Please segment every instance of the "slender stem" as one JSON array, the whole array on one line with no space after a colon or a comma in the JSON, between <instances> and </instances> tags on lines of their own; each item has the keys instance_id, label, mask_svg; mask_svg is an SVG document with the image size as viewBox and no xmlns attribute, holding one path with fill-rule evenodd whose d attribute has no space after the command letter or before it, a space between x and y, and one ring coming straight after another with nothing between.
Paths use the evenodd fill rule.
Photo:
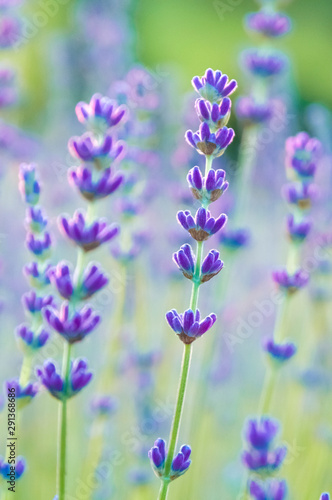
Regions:
<instances>
[{"instance_id":1,"label":"slender stem","mask_svg":"<svg viewBox=\"0 0 332 500\"><path fill-rule=\"evenodd\" d=\"M20 386L25 387L30 379L32 366L33 359L33 355L31 352L27 352L24 356L21 369L19 380Z\"/></svg>"},{"instance_id":2,"label":"slender stem","mask_svg":"<svg viewBox=\"0 0 332 500\"><path fill-rule=\"evenodd\" d=\"M66 456L67 434L67 399L66 395L62 401L60 401L59 412L58 446L57 478L57 486L58 500L65 500L65 491L66 469ZM64 393L67 393L70 365L70 359L71 345L67 341L65 344L63 356L63 376L65 387Z\"/></svg>"}]
</instances>

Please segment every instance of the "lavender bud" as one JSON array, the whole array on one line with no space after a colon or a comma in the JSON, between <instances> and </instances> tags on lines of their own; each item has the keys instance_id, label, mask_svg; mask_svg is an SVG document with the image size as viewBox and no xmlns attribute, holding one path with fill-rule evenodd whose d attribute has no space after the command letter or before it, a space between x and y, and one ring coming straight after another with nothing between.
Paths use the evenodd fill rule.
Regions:
<instances>
[{"instance_id":1,"label":"lavender bud","mask_svg":"<svg viewBox=\"0 0 332 500\"><path fill-rule=\"evenodd\" d=\"M14 473L15 477L15 480L18 480L23 474L26 468L26 464L25 460L22 456L18 456L16 459L15 464L15 469ZM9 477L11 470L11 465L7 462L1 457L0 458L0 475L7 481Z\"/></svg>"},{"instance_id":2,"label":"lavender bud","mask_svg":"<svg viewBox=\"0 0 332 500\"><path fill-rule=\"evenodd\" d=\"M296 351L296 347L293 343L287 342L280 344L276 343L273 339L269 338L264 340L263 345L264 350L269 354L272 360L278 363L283 363L288 360L295 355Z\"/></svg>"},{"instance_id":3,"label":"lavender bud","mask_svg":"<svg viewBox=\"0 0 332 500\"><path fill-rule=\"evenodd\" d=\"M280 37L288 33L291 29L291 20L286 14L274 12L259 11L259 12L246 14L245 23L247 28L266 37L273 38Z\"/></svg>"},{"instance_id":4,"label":"lavender bud","mask_svg":"<svg viewBox=\"0 0 332 500\"><path fill-rule=\"evenodd\" d=\"M286 480L273 479L263 483L255 481L250 481L249 490L252 497L256 500L285 500L287 493L287 489Z\"/></svg>"},{"instance_id":5,"label":"lavender bud","mask_svg":"<svg viewBox=\"0 0 332 500\"><path fill-rule=\"evenodd\" d=\"M216 320L216 315L212 313L201 321L200 312L198 309L194 312L190 309L186 310L183 314L179 314L174 308L166 314L166 319L169 325L178 336L183 343L190 344L205 333L212 327Z\"/></svg>"},{"instance_id":6,"label":"lavender bud","mask_svg":"<svg viewBox=\"0 0 332 500\"><path fill-rule=\"evenodd\" d=\"M15 399L17 407L20 409L27 405L36 395L38 392L38 385L35 383L29 383L24 387L20 384L18 380L12 379L13 380L8 380L4 383L6 395L9 389L15 389Z\"/></svg>"},{"instance_id":7,"label":"lavender bud","mask_svg":"<svg viewBox=\"0 0 332 500\"><path fill-rule=\"evenodd\" d=\"M208 124L204 122L200 125L199 130L195 133L189 129L186 133L185 137L189 145L196 149L199 154L210 156L215 158L221 156L225 151L228 145L233 141L234 135L234 130L230 128L224 127L220 129L215 133L211 133L210 129Z\"/></svg>"},{"instance_id":8,"label":"lavender bud","mask_svg":"<svg viewBox=\"0 0 332 500\"><path fill-rule=\"evenodd\" d=\"M226 214L222 214L216 219L214 219L209 211L202 207L196 211L195 220L189 211L178 211L177 218L180 225L189 232L192 237L197 241L205 241L211 236L216 233L226 224L227 218Z\"/></svg>"},{"instance_id":9,"label":"lavender bud","mask_svg":"<svg viewBox=\"0 0 332 500\"><path fill-rule=\"evenodd\" d=\"M302 243L306 238L311 230L312 224L311 220L307 219L304 219L299 222L295 222L294 216L290 214L287 219L287 229L289 238L295 243Z\"/></svg>"},{"instance_id":10,"label":"lavender bud","mask_svg":"<svg viewBox=\"0 0 332 500\"><path fill-rule=\"evenodd\" d=\"M266 51L255 49L251 49L244 52L244 63L248 70L255 76L263 78L271 77L279 74L284 71L286 67L287 61L284 55L277 51Z\"/></svg>"},{"instance_id":11,"label":"lavender bud","mask_svg":"<svg viewBox=\"0 0 332 500\"><path fill-rule=\"evenodd\" d=\"M26 238L26 245L29 251L33 253L39 260L45 260L49 258L51 251L51 247L52 243L50 235L47 231L42 236L39 240L34 234L29 232Z\"/></svg>"},{"instance_id":12,"label":"lavender bud","mask_svg":"<svg viewBox=\"0 0 332 500\"><path fill-rule=\"evenodd\" d=\"M127 115L127 109L125 105L118 106L116 102L105 96L98 94L94 94L89 103L81 102L77 104L75 109L77 117L79 121L93 130L99 130L103 131L108 128L113 127L125 122Z\"/></svg>"},{"instance_id":13,"label":"lavender bud","mask_svg":"<svg viewBox=\"0 0 332 500\"><path fill-rule=\"evenodd\" d=\"M294 293L305 286L306 286L309 280L309 276L301 269L297 270L294 274L289 274L286 269L280 269L272 273L272 277L275 283L279 285L280 288L290 294Z\"/></svg>"},{"instance_id":14,"label":"lavender bud","mask_svg":"<svg viewBox=\"0 0 332 500\"><path fill-rule=\"evenodd\" d=\"M26 218L25 220L27 228L33 233L39 233L43 232L46 227L48 222L41 208L42 207L35 206L31 206L33 207L28 207L26 211Z\"/></svg>"},{"instance_id":15,"label":"lavender bud","mask_svg":"<svg viewBox=\"0 0 332 500\"><path fill-rule=\"evenodd\" d=\"M219 70L215 71L207 69L204 76L200 78L196 75L192 80L192 84L194 88L199 94L202 98L207 100L212 103L216 102L220 102L223 98L231 94L236 90L237 86L237 82L234 80L228 81L228 76L224 74L224 76Z\"/></svg>"},{"instance_id":16,"label":"lavender bud","mask_svg":"<svg viewBox=\"0 0 332 500\"><path fill-rule=\"evenodd\" d=\"M316 139L310 137L306 132L301 132L293 137L289 137L286 141L286 167L288 175L292 179L303 181L310 181L314 176L321 151L321 143Z\"/></svg>"},{"instance_id":17,"label":"lavender bud","mask_svg":"<svg viewBox=\"0 0 332 500\"><path fill-rule=\"evenodd\" d=\"M40 190L40 186L36 178L36 165L32 163L32 164L21 163L19 170L19 189L23 199L25 202L31 205L36 205L39 200Z\"/></svg>"},{"instance_id":18,"label":"lavender bud","mask_svg":"<svg viewBox=\"0 0 332 500\"><path fill-rule=\"evenodd\" d=\"M40 313L44 307L49 306L54 306L54 299L52 295L48 295L40 297L38 297L35 291L31 290L30 292L25 293L22 297L22 302L23 306L26 310L32 314Z\"/></svg>"},{"instance_id":19,"label":"lavender bud","mask_svg":"<svg viewBox=\"0 0 332 500\"><path fill-rule=\"evenodd\" d=\"M225 171L220 169L216 170L211 169L205 179L203 176L199 168L199 167L195 166L194 168L190 170L187 176L187 180L190 188L194 197L199 200L203 203L209 204L215 201L227 190L229 183L225 179Z\"/></svg>"},{"instance_id":20,"label":"lavender bud","mask_svg":"<svg viewBox=\"0 0 332 500\"><path fill-rule=\"evenodd\" d=\"M37 350L45 345L49 337L48 332L41 328L38 332L34 332L25 325L23 323L17 327L16 331L16 335L24 348L28 347L33 350Z\"/></svg>"},{"instance_id":21,"label":"lavender bud","mask_svg":"<svg viewBox=\"0 0 332 500\"><path fill-rule=\"evenodd\" d=\"M83 165L73 168L69 172L69 180L71 184L77 187L83 197L89 201L93 201L97 199L101 199L113 193L123 184L124 178L123 174L119 173L112 175L110 167L104 170L98 180L93 180L91 170Z\"/></svg>"}]
</instances>

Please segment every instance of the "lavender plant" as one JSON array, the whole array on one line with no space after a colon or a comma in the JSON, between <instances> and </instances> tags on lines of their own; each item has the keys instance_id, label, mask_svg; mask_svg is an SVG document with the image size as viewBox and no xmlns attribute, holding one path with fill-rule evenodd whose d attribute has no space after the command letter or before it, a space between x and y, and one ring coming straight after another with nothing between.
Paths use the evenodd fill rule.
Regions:
<instances>
[{"instance_id":1,"label":"lavender plant","mask_svg":"<svg viewBox=\"0 0 332 500\"><path fill-rule=\"evenodd\" d=\"M59 228L66 238L77 247L77 263L73 273L69 265L63 261L49 271L48 276L63 301L59 310L49 307L45 311L45 318L50 327L64 339L62 375L51 360L47 360L42 367L36 369L40 380L53 397L59 400L59 426L57 480L57 492L59 500L64 500L66 493L67 406L68 400L74 396L90 382L92 375L88 368L87 359L71 359L72 346L94 331L102 318L89 305L79 306L108 284L108 279L98 264L85 262L90 252L113 239L119 233L119 227L115 224L109 225L106 220L95 216L96 202L115 192L123 182L123 176L120 172L114 173L109 164L120 159L125 145L117 140L113 129L124 120L126 109L108 98L95 94L89 104L82 102L76 106L76 114L79 121L85 125L88 131L82 136L71 138L68 145L70 153L82 163L69 170L69 181L88 203L87 212L76 211L72 219L65 215L59 217Z\"/></svg>"},{"instance_id":2,"label":"lavender plant","mask_svg":"<svg viewBox=\"0 0 332 500\"><path fill-rule=\"evenodd\" d=\"M202 78L196 77L192 80L193 85L200 97L195 104L201 124L199 130L195 133L190 130L186 132L186 141L200 154L205 156L206 165L204 176L198 167L194 167L188 174L188 182L193 195L201 204L194 217L189 211L180 211L177 215L178 221L197 243L196 256L189 244L184 246L172 257L185 277L192 281L190 308L183 313L179 313L174 309L166 313L166 319L170 327L184 344L182 363L176 405L167 450L165 441L159 437L149 452L149 456L154 472L162 480L158 500L167 499L169 484L187 471L190 465L191 448L187 445L182 445L179 452L175 455L192 353L192 343L206 333L216 321L216 315L213 313L202 319L198 306L199 287L221 271L223 264L219 257L219 252L213 249L203 260L203 246L205 241L215 234L225 225L227 218L224 213L215 219L208 209L209 205L218 199L228 187L225 177L225 172L221 170L213 171L212 166L214 158L221 156L233 139L234 131L226 127L230 113L230 102L228 97L237 87L235 80L228 81L228 77L220 72L208 69Z\"/></svg>"}]
</instances>

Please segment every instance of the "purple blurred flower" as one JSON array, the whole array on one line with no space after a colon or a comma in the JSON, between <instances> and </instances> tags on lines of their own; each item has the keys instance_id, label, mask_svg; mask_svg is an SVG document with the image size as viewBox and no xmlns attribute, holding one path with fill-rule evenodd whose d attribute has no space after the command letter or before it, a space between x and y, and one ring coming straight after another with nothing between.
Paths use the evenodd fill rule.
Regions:
<instances>
[{"instance_id":1,"label":"purple blurred flower","mask_svg":"<svg viewBox=\"0 0 332 500\"><path fill-rule=\"evenodd\" d=\"M42 264L35 262L31 263L26 265L23 269L24 274L30 283L33 288L42 288L50 284L48 276L48 272L52 265L48 264L45 266L40 265Z\"/></svg>"},{"instance_id":2,"label":"purple blurred flower","mask_svg":"<svg viewBox=\"0 0 332 500\"><path fill-rule=\"evenodd\" d=\"M85 300L89 298L94 294L105 286L108 282L108 278L104 275L99 266L90 262L87 268L84 270L83 275L77 286L74 285L69 268L65 261L61 261L57 266L50 269L48 274L51 282L56 288L59 294L64 298L70 300L72 297L76 300Z\"/></svg>"},{"instance_id":3,"label":"purple blurred flower","mask_svg":"<svg viewBox=\"0 0 332 500\"><path fill-rule=\"evenodd\" d=\"M249 445L256 450L268 450L271 446L279 430L279 426L277 421L272 419L268 417L264 417L260 419L249 419L246 424L245 429L245 438Z\"/></svg>"},{"instance_id":4,"label":"purple blurred flower","mask_svg":"<svg viewBox=\"0 0 332 500\"><path fill-rule=\"evenodd\" d=\"M36 233L41 233L46 227L48 222L46 216L45 216L41 207L37 206L31 206L27 208L26 213L26 217L25 221L28 229L30 229L31 232Z\"/></svg>"},{"instance_id":5,"label":"purple blurred flower","mask_svg":"<svg viewBox=\"0 0 332 500\"><path fill-rule=\"evenodd\" d=\"M285 480L273 479L263 483L260 483L256 481L250 481L250 487L249 485L250 495L256 500L283 500L286 498L287 490L287 485Z\"/></svg>"},{"instance_id":6,"label":"purple blurred flower","mask_svg":"<svg viewBox=\"0 0 332 500\"><path fill-rule=\"evenodd\" d=\"M246 14L245 23L248 28L267 37L271 37L273 38L283 36L291 30L291 23L290 18L286 15L282 13L273 12L259 11L260 12Z\"/></svg>"},{"instance_id":7,"label":"purple blurred flower","mask_svg":"<svg viewBox=\"0 0 332 500\"><path fill-rule=\"evenodd\" d=\"M286 168L291 177L299 178L301 180L310 180L313 176L316 170L317 164L321 150L321 143L316 139L310 137L306 132L301 132L293 137L289 137L286 141Z\"/></svg>"},{"instance_id":8,"label":"purple blurred flower","mask_svg":"<svg viewBox=\"0 0 332 500\"><path fill-rule=\"evenodd\" d=\"M107 97L100 94L94 94L89 103L79 102L76 106L75 110L78 120L85 125L86 125L93 129L108 128L113 127L125 121L127 116L127 107L122 105L118 106L116 102Z\"/></svg>"},{"instance_id":9,"label":"purple blurred flower","mask_svg":"<svg viewBox=\"0 0 332 500\"><path fill-rule=\"evenodd\" d=\"M22 456L18 456L15 461L15 469L14 473L15 477L15 480L18 480L23 474L26 468L26 464L25 460ZM9 477L12 465L7 462L1 457L0 458L0 474L6 481L9 480Z\"/></svg>"},{"instance_id":10,"label":"purple blurred flower","mask_svg":"<svg viewBox=\"0 0 332 500\"><path fill-rule=\"evenodd\" d=\"M309 275L300 269L293 274L289 274L286 269L281 269L273 272L272 277L275 283L279 285L281 289L285 290L289 293L293 293L306 286L309 280Z\"/></svg>"},{"instance_id":11,"label":"purple blurred flower","mask_svg":"<svg viewBox=\"0 0 332 500\"><path fill-rule=\"evenodd\" d=\"M330 497L329 493L322 493L320 499L321 500L329 500L330 498Z\"/></svg>"},{"instance_id":12,"label":"purple blurred flower","mask_svg":"<svg viewBox=\"0 0 332 500\"><path fill-rule=\"evenodd\" d=\"M45 330L40 328L38 332L35 332L25 325L21 323L16 330L16 334L19 340L23 341L24 345L31 349L35 350L43 347L46 343L49 337L49 333Z\"/></svg>"},{"instance_id":13,"label":"purple blurred flower","mask_svg":"<svg viewBox=\"0 0 332 500\"><path fill-rule=\"evenodd\" d=\"M7 15L0 17L0 48L3 49L9 48L15 45L20 40L21 32L21 24L19 20L15 17Z\"/></svg>"},{"instance_id":14,"label":"purple blurred flower","mask_svg":"<svg viewBox=\"0 0 332 500\"><path fill-rule=\"evenodd\" d=\"M205 333L212 327L216 320L216 315L212 313L201 321L200 311L198 309L194 312L190 309L186 310L183 314L179 314L174 308L166 314L166 319L169 325L185 344L190 344Z\"/></svg>"},{"instance_id":15,"label":"purple blurred flower","mask_svg":"<svg viewBox=\"0 0 332 500\"><path fill-rule=\"evenodd\" d=\"M289 214L287 220L287 227L288 235L291 240L295 242L303 242L308 235L312 227L312 221L305 218L298 222L295 221L294 215Z\"/></svg>"},{"instance_id":16,"label":"purple blurred flower","mask_svg":"<svg viewBox=\"0 0 332 500\"><path fill-rule=\"evenodd\" d=\"M28 232L26 238L26 245L29 251L33 253L36 257L42 260L47 259L50 255L51 247L52 243L50 235L47 231L42 235L41 239L37 238L33 233Z\"/></svg>"},{"instance_id":17,"label":"purple blurred flower","mask_svg":"<svg viewBox=\"0 0 332 500\"><path fill-rule=\"evenodd\" d=\"M286 342L281 344L276 343L272 338L264 339L263 346L264 350L270 355L272 359L278 362L284 362L288 360L295 355L297 350L295 344L290 342Z\"/></svg>"},{"instance_id":18,"label":"purple blurred flower","mask_svg":"<svg viewBox=\"0 0 332 500\"><path fill-rule=\"evenodd\" d=\"M92 308L88 306L85 306L81 309L70 314L69 309L69 305L67 302L63 302L59 311L49 308L44 311L44 315L48 324L71 344L79 341L92 332L100 322L100 316L96 314Z\"/></svg>"},{"instance_id":19,"label":"purple blurred flower","mask_svg":"<svg viewBox=\"0 0 332 500\"><path fill-rule=\"evenodd\" d=\"M47 306L54 306L54 299L52 295L49 295L38 297L35 291L31 290L30 292L25 293L22 297L22 303L24 308L28 311L33 314L41 312L42 309Z\"/></svg>"},{"instance_id":20,"label":"purple blurred flower","mask_svg":"<svg viewBox=\"0 0 332 500\"><path fill-rule=\"evenodd\" d=\"M92 377L92 373L88 371L88 366L85 359L75 359L71 364L69 375L67 388L65 382L62 377L58 372L53 362L50 360L45 361L42 367L37 367L36 373L41 382L51 394L51 395L60 400L64 400L74 396L89 383Z\"/></svg>"},{"instance_id":21,"label":"purple blurred flower","mask_svg":"<svg viewBox=\"0 0 332 500\"><path fill-rule=\"evenodd\" d=\"M36 179L36 165L32 163L30 164L22 163L19 168L19 189L23 199L25 202L31 205L35 205L39 202L40 188L39 182Z\"/></svg>"},{"instance_id":22,"label":"purple blurred flower","mask_svg":"<svg viewBox=\"0 0 332 500\"><path fill-rule=\"evenodd\" d=\"M203 176L198 166L196 166L190 170L187 176L187 180L190 188L194 197L199 200L203 203L211 203L215 201L227 190L229 183L225 179L225 171L220 169L216 170L210 169L206 177Z\"/></svg>"},{"instance_id":23,"label":"purple blurred flower","mask_svg":"<svg viewBox=\"0 0 332 500\"><path fill-rule=\"evenodd\" d=\"M228 145L233 141L234 135L234 130L230 128L224 127L220 129L215 133L211 132L208 124L204 121L200 126L198 131L194 133L192 130L188 130L185 135L188 144L195 148L199 154L216 157L221 156L225 151Z\"/></svg>"},{"instance_id":24,"label":"purple blurred flower","mask_svg":"<svg viewBox=\"0 0 332 500\"><path fill-rule=\"evenodd\" d=\"M177 218L179 223L184 229L188 231L195 240L199 241L203 241L207 240L210 236L218 232L225 224L227 220L227 216L225 214L221 214L217 219L214 219L209 211L202 207L196 211L195 220L189 211L179 211L177 214Z\"/></svg>"},{"instance_id":25,"label":"purple blurred flower","mask_svg":"<svg viewBox=\"0 0 332 500\"><path fill-rule=\"evenodd\" d=\"M102 138L102 142L97 142L93 135L88 132L80 136L76 136L71 138L68 143L68 149L72 156L79 159L87 162L98 161L104 158L108 161L111 159L114 160L118 159L119 160L124 156L124 143L120 141L115 142L114 138L110 135L106 135Z\"/></svg>"},{"instance_id":26,"label":"purple blurred flower","mask_svg":"<svg viewBox=\"0 0 332 500\"><path fill-rule=\"evenodd\" d=\"M93 413L99 416L110 416L116 410L117 406L117 402L113 397L108 395L103 395L105 396L96 396L91 402L91 409Z\"/></svg>"},{"instance_id":27,"label":"purple blurred flower","mask_svg":"<svg viewBox=\"0 0 332 500\"><path fill-rule=\"evenodd\" d=\"M30 402L34 398L38 392L38 384L34 383L28 383L24 388L17 379L6 380L4 386L6 397L9 393L9 389L15 389L15 400L16 404L20 409Z\"/></svg>"},{"instance_id":28,"label":"purple blurred flower","mask_svg":"<svg viewBox=\"0 0 332 500\"><path fill-rule=\"evenodd\" d=\"M242 96L237 99L236 104L236 112L238 119L242 120L246 122L256 124L263 123L268 121L272 118L274 111L275 101L258 102L251 96Z\"/></svg>"},{"instance_id":29,"label":"purple blurred flower","mask_svg":"<svg viewBox=\"0 0 332 500\"><path fill-rule=\"evenodd\" d=\"M313 201L317 198L318 194L318 189L316 185L312 184L304 184L301 182L297 182L284 185L282 189L282 193L285 199L288 203L296 205L302 210L310 208Z\"/></svg>"},{"instance_id":30,"label":"purple blurred flower","mask_svg":"<svg viewBox=\"0 0 332 500\"><path fill-rule=\"evenodd\" d=\"M229 119L231 110L231 100L227 97L222 100L220 104L216 103L211 104L210 102L204 99L197 99L195 103L195 108L198 116L201 122L206 122L210 128L211 131L215 131L221 128L226 125Z\"/></svg>"},{"instance_id":31,"label":"purple blurred flower","mask_svg":"<svg viewBox=\"0 0 332 500\"><path fill-rule=\"evenodd\" d=\"M101 244L111 240L119 233L119 227L115 224L108 225L106 220L100 219L88 225L85 217L83 213L77 210L74 214L73 218L71 219L65 216L59 217L59 226L62 233L78 245L86 252L90 251L100 246Z\"/></svg>"},{"instance_id":32,"label":"purple blurred flower","mask_svg":"<svg viewBox=\"0 0 332 500\"><path fill-rule=\"evenodd\" d=\"M285 69L286 65L286 59L284 55L276 51L268 51L255 49L251 49L244 52L244 63L247 68L253 75L264 78L274 76L279 74Z\"/></svg>"},{"instance_id":33,"label":"purple blurred flower","mask_svg":"<svg viewBox=\"0 0 332 500\"><path fill-rule=\"evenodd\" d=\"M245 466L250 470L257 474L261 474L263 477L267 475L271 475L279 469L283 462L287 453L286 447L279 447L272 451L260 451L254 450L248 451L244 451L242 455L242 459Z\"/></svg>"},{"instance_id":34,"label":"purple blurred flower","mask_svg":"<svg viewBox=\"0 0 332 500\"><path fill-rule=\"evenodd\" d=\"M72 168L69 172L69 182L78 188L82 196L89 201L92 201L106 197L114 192L123 184L124 178L123 174L121 173L112 174L111 168L105 169L97 180L94 180L90 169L82 165Z\"/></svg>"},{"instance_id":35,"label":"purple blurred flower","mask_svg":"<svg viewBox=\"0 0 332 500\"><path fill-rule=\"evenodd\" d=\"M250 234L249 230L245 229L225 229L220 233L219 238L221 244L229 249L234 250L241 248L248 245L250 238Z\"/></svg>"},{"instance_id":36,"label":"purple blurred flower","mask_svg":"<svg viewBox=\"0 0 332 500\"><path fill-rule=\"evenodd\" d=\"M224 74L224 76L219 70L215 71L211 69L207 69L204 76L200 78L196 75L192 80L192 84L195 90L199 93L202 98L207 100L212 103L219 102L225 97L233 93L237 87L237 82L234 80L228 81L228 76Z\"/></svg>"}]
</instances>

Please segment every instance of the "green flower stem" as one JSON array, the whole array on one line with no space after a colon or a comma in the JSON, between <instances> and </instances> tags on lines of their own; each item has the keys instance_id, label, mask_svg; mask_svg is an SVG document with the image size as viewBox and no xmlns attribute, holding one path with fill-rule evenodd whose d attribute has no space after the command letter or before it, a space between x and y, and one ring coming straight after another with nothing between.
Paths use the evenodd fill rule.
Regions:
<instances>
[{"instance_id":1,"label":"green flower stem","mask_svg":"<svg viewBox=\"0 0 332 500\"><path fill-rule=\"evenodd\" d=\"M66 458L67 436L67 398L64 397L59 406L59 413L58 446L57 473L57 488L58 500L65 500L66 467ZM69 381L70 360L71 346L68 342L65 342L63 357L63 377L65 386L64 388L66 393Z\"/></svg>"},{"instance_id":2,"label":"green flower stem","mask_svg":"<svg viewBox=\"0 0 332 500\"><path fill-rule=\"evenodd\" d=\"M169 440L169 446L166 459L164 475L157 500L166 500L170 481L170 477L171 467L178 439L179 431L181 420L186 389L192 354L192 344L184 344L184 348L183 353L179 384L175 411L171 428ZM197 245L196 262L190 304L190 308L195 312L197 308L198 302L200 282L200 277L203 249L203 242L198 240ZM212 156L206 156L205 172L205 176L207 175L212 166L213 158Z\"/></svg>"}]
</instances>

